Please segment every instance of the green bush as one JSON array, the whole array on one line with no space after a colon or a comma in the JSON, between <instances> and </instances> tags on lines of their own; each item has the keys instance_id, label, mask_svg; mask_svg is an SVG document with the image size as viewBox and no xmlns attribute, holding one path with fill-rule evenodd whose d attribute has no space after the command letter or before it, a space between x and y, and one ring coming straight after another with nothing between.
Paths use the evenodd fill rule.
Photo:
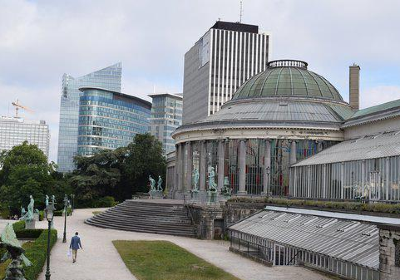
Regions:
<instances>
[{"instance_id":1,"label":"green bush","mask_svg":"<svg viewBox=\"0 0 400 280\"><path fill-rule=\"evenodd\" d=\"M63 210L56 210L58 211L54 211L54 216L62 216L63 214ZM72 214L72 209L70 208L67 209L68 216L71 216Z\"/></svg>"},{"instance_id":2,"label":"green bush","mask_svg":"<svg viewBox=\"0 0 400 280\"><path fill-rule=\"evenodd\" d=\"M17 231L16 234L18 239L36 239L42 234L43 230L41 229L24 229L26 230Z\"/></svg>"},{"instance_id":3,"label":"green bush","mask_svg":"<svg viewBox=\"0 0 400 280\"><path fill-rule=\"evenodd\" d=\"M43 221L44 217L44 211L42 210L40 211L39 212L39 221Z\"/></svg>"},{"instance_id":4,"label":"green bush","mask_svg":"<svg viewBox=\"0 0 400 280\"><path fill-rule=\"evenodd\" d=\"M9 209L5 208L4 209L0 209L0 217L4 219L8 219L10 215L10 213Z\"/></svg>"},{"instance_id":5,"label":"green bush","mask_svg":"<svg viewBox=\"0 0 400 280\"><path fill-rule=\"evenodd\" d=\"M117 200L116 202L114 198L114 197L109 196L105 196L105 197L94 200L86 201L79 201L77 207L80 208L105 208L112 207L118 204Z\"/></svg>"},{"instance_id":6,"label":"green bush","mask_svg":"<svg viewBox=\"0 0 400 280\"><path fill-rule=\"evenodd\" d=\"M20 231L25 230L25 221L17 221L19 222L15 222L13 225L13 228L16 233Z\"/></svg>"}]
</instances>

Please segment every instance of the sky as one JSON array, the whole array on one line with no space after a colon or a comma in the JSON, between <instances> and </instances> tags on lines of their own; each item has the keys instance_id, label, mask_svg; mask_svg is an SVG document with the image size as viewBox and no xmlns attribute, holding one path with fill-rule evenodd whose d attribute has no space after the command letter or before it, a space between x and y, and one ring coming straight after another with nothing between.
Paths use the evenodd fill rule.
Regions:
<instances>
[{"instance_id":1,"label":"sky","mask_svg":"<svg viewBox=\"0 0 400 280\"><path fill-rule=\"evenodd\" d=\"M182 92L184 53L218 20L239 22L240 0L153 0L149 1L127 0L0 0L0 115L14 115L14 110L10 102L17 100L35 112L20 112L24 118L45 120L49 124L51 133L50 160L57 161L59 111L61 91L61 80L63 72L78 77L122 61L122 92L151 100L147 95L154 92ZM311 70L327 78L339 91L347 102L348 98L348 67L354 63L361 66L361 107L364 108L400 98L400 0L243 0L243 13L242 22L258 25L261 31L270 35L270 60L291 58L307 61Z\"/></svg>"}]
</instances>

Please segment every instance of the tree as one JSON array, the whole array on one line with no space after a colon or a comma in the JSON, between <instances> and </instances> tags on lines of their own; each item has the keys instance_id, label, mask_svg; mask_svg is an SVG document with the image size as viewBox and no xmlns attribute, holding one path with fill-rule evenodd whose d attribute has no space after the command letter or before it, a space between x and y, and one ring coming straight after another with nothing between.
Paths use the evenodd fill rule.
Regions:
<instances>
[{"instance_id":1,"label":"tree","mask_svg":"<svg viewBox=\"0 0 400 280\"><path fill-rule=\"evenodd\" d=\"M127 148L127 156L125 161L123 174L124 174L128 185L124 187L129 188L125 194L131 195L137 192L149 192L148 183L148 177L150 175L157 179L160 175L165 183L166 158L163 155L162 144L153 136L149 134L138 134L134 139L133 143L129 144ZM130 197L126 195L125 198Z\"/></svg>"},{"instance_id":2,"label":"tree","mask_svg":"<svg viewBox=\"0 0 400 280\"><path fill-rule=\"evenodd\" d=\"M35 145L29 145L26 141L22 144L14 147L9 151L3 152L0 158L2 169L0 172L0 203L9 207L11 213L19 213L20 207L29 203L29 195L33 196L37 202L35 206L44 207L44 198L46 194L49 194L53 187L54 181L52 174L54 171L53 164L47 164L47 158L41 150Z\"/></svg>"},{"instance_id":3,"label":"tree","mask_svg":"<svg viewBox=\"0 0 400 280\"><path fill-rule=\"evenodd\" d=\"M148 134L138 134L130 144L126 147L122 147L115 150L109 150L101 151L90 157L85 157L79 156L75 158L76 168L69 179L76 195L78 203L81 205L89 206L105 196L111 196L118 200L122 200L133 197L131 195L139 191L144 192L148 192L148 176L151 175L156 178L161 175L164 181L166 162L162 152L162 145L155 137Z\"/></svg>"}]
</instances>

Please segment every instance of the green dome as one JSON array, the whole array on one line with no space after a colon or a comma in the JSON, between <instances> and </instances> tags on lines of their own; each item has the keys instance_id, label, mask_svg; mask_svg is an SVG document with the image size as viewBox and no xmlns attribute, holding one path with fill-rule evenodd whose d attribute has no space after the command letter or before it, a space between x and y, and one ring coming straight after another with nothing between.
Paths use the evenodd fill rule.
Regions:
<instances>
[{"instance_id":1,"label":"green dome","mask_svg":"<svg viewBox=\"0 0 400 280\"><path fill-rule=\"evenodd\" d=\"M269 62L267 69L251 78L243 85L238 89L233 98L234 100L251 98L274 97L301 97L323 99L339 101L343 101L343 99L335 87L323 77L307 69L308 64L306 62L294 60L279 60Z\"/></svg>"}]
</instances>

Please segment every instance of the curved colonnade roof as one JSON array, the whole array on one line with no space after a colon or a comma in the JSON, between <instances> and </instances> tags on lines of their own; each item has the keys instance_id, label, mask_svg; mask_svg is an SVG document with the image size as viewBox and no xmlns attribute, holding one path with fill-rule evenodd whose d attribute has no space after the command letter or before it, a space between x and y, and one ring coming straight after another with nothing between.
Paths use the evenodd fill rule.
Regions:
<instances>
[{"instance_id":1,"label":"curved colonnade roof","mask_svg":"<svg viewBox=\"0 0 400 280\"><path fill-rule=\"evenodd\" d=\"M234 128L261 127L288 127L326 129L332 129L339 130L342 123L354 114L349 104L345 102L334 86L321 76L308 70L306 62L295 60L280 60L269 62L267 69L251 78L238 89L231 101L224 104L218 112L202 120L180 126L173 135L196 129Z\"/></svg>"}]
</instances>

